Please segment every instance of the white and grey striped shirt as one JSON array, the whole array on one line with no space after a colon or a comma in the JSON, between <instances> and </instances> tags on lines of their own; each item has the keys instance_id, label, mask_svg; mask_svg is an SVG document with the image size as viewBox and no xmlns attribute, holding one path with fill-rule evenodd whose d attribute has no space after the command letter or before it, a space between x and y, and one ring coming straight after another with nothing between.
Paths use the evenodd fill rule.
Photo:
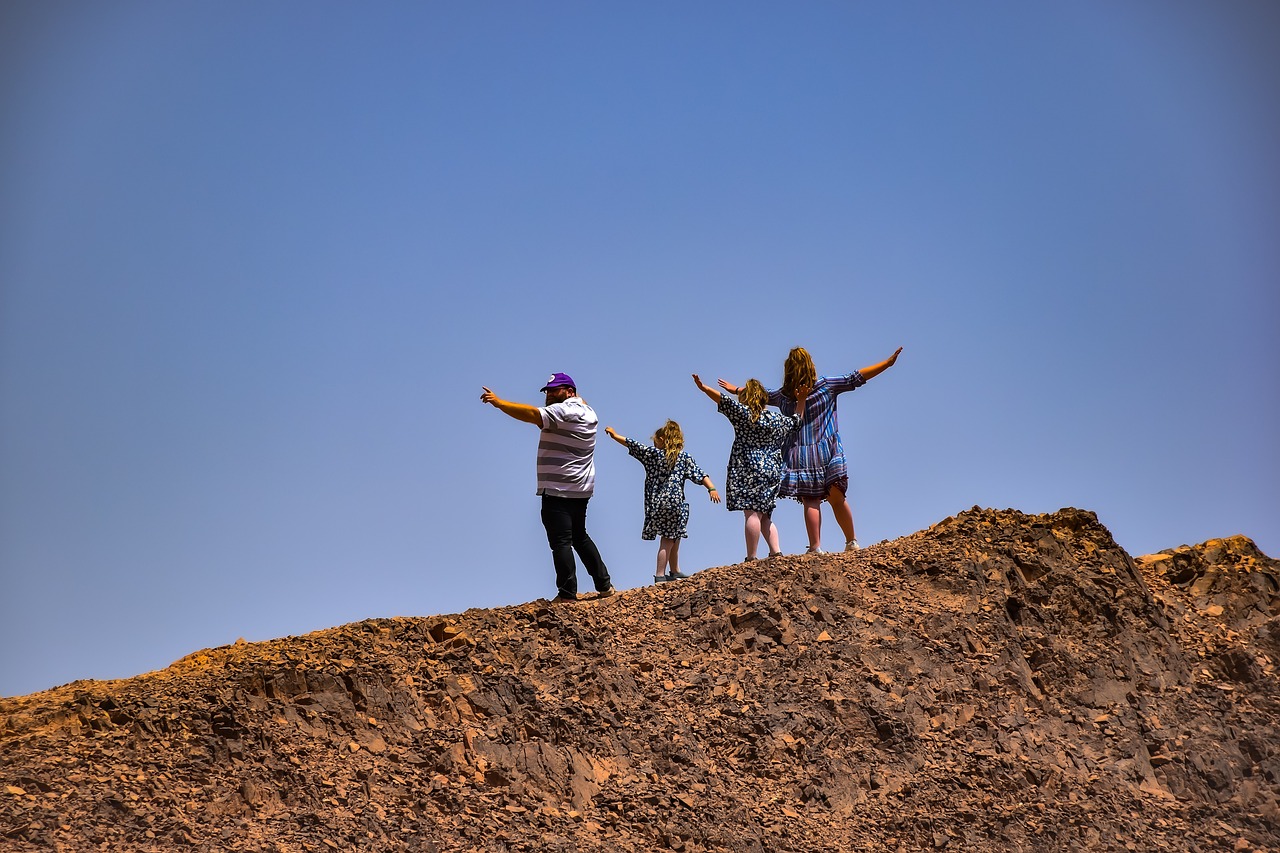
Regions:
<instances>
[{"instance_id":1,"label":"white and grey striped shirt","mask_svg":"<svg viewBox=\"0 0 1280 853\"><path fill-rule=\"evenodd\" d=\"M594 411L579 397L574 396L562 402L539 408L542 420L542 429L537 454L537 494L576 498L589 498L593 495L595 473L593 456L598 419Z\"/></svg>"}]
</instances>

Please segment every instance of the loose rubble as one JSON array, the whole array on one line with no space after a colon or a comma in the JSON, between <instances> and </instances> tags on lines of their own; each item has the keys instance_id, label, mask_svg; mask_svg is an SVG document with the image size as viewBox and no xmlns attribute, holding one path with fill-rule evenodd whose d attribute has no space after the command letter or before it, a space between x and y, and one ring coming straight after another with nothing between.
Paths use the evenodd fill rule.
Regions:
<instances>
[{"instance_id":1,"label":"loose rubble","mask_svg":"<svg viewBox=\"0 0 1280 853\"><path fill-rule=\"evenodd\" d=\"M569 605L544 602L437 617L376 619L301 636L200 651L161 671L115 682L78 682L30 696L0 699L0 847L6 850L528 851L1145 850L1280 850L1280 566L1241 536L1130 559L1092 513L1071 509L1040 516L975 508L910 536L847 554L786 557L701 571L691 579Z\"/></svg>"}]
</instances>

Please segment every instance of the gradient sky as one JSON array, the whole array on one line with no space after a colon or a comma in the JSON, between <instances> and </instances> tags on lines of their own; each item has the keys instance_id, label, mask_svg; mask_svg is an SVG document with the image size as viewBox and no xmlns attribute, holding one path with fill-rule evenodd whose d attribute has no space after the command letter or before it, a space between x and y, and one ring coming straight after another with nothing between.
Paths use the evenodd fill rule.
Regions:
<instances>
[{"instance_id":1,"label":"gradient sky","mask_svg":"<svg viewBox=\"0 0 1280 853\"><path fill-rule=\"evenodd\" d=\"M669 416L683 423L689 452L722 484L732 429L688 378L779 381L786 351L803 344L826 375L871 365L904 346L899 364L839 404L858 534L864 546L911 533L976 504L1041 513L1072 505L1094 511L1132 555L1242 532L1280 558L1280 5L1270 1L611 3L13 2L0 9L0 696L152 671L200 648L299 634L357 620L512 604L555 594L534 488L536 430L478 402L481 386L531 404L550 371L570 372L605 424L644 440ZM602 434L589 525L620 589L650 582L656 545L640 540L643 469ZM742 558L742 522L691 487L692 519L681 557L686 572ZM775 515L787 553L805 546L800 508L786 501ZM828 511L826 545L840 540Z\"/></svg>"}]
</instances>

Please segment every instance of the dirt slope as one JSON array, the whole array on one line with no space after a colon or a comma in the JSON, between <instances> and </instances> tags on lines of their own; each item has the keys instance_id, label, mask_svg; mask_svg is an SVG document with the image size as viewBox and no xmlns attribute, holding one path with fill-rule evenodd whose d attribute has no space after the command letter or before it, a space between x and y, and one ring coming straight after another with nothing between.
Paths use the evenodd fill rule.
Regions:
<instances>
[{"instance_id":1,"label":"dirt slope","mask_svg":"<svg viewBox=\"0 0 1280 853\"><path fill-rule=\"evenodd\" d=\"M83 682L0 702L0 847L6 850L796 850L1280 850L1280 567L1241 536L1132 560L1091 513L1070 509L1042 517L976 508L911 536L846 555L794 557L700 571L693 579L574 605L531 604L441 617L373 620L298 637L205 650L158 672L116 682Z\"/></svg>"}]
</instances>

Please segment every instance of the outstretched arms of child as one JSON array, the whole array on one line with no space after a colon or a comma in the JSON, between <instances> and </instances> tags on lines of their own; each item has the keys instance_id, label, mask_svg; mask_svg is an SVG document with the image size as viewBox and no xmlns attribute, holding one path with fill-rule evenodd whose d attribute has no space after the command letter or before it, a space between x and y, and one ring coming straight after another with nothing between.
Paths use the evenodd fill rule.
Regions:
<instances>
[{"instance_id":1,"label":"outstretched arms of child","mask_svg":"<svg viewBox=\"0 0 1280 853\"><path fill-rule=\"evenodd\" d=\"M696 386L701 390L712 400L718 404L721 398L720 392L715 389L708 386L703 383L698 374L694 373L692 377Z\"/></svg>"},{"instance_id":2,"label":"outstretched arms of child","mask_svg":"<svg viewBox=\"0 0 1280 853\"><path fill-rule=\"evenodd\" d=\"M713 503L721 503L721 498L716 488L712 482L709 476L704 476L701 483L708 491L710 499Z\"/></svg>"},{"instance_id":3,"label":"outstretched arms of child","mask_svg":"<svg viewBox=\"0 0 1280 853\"><path fill-rule=\"evenodd\" d=\"M868 367L863 368L859 371L865 380L869 380L883 372L887 369L895 364L897 359L903 348L899 347L888 359Z\"/></svg>"},{"instance_id":4,"label":"outstretched arms of child","mask_svg":"<svg viewBox=\"0 0 1280 853\"><path fill-rule=\"evenodd\" d=\"M611 427L606 427L605 430L608 436L620 444L625 446L627 442L627 438L619 433Z\"/></svg>"}]
</instances>

